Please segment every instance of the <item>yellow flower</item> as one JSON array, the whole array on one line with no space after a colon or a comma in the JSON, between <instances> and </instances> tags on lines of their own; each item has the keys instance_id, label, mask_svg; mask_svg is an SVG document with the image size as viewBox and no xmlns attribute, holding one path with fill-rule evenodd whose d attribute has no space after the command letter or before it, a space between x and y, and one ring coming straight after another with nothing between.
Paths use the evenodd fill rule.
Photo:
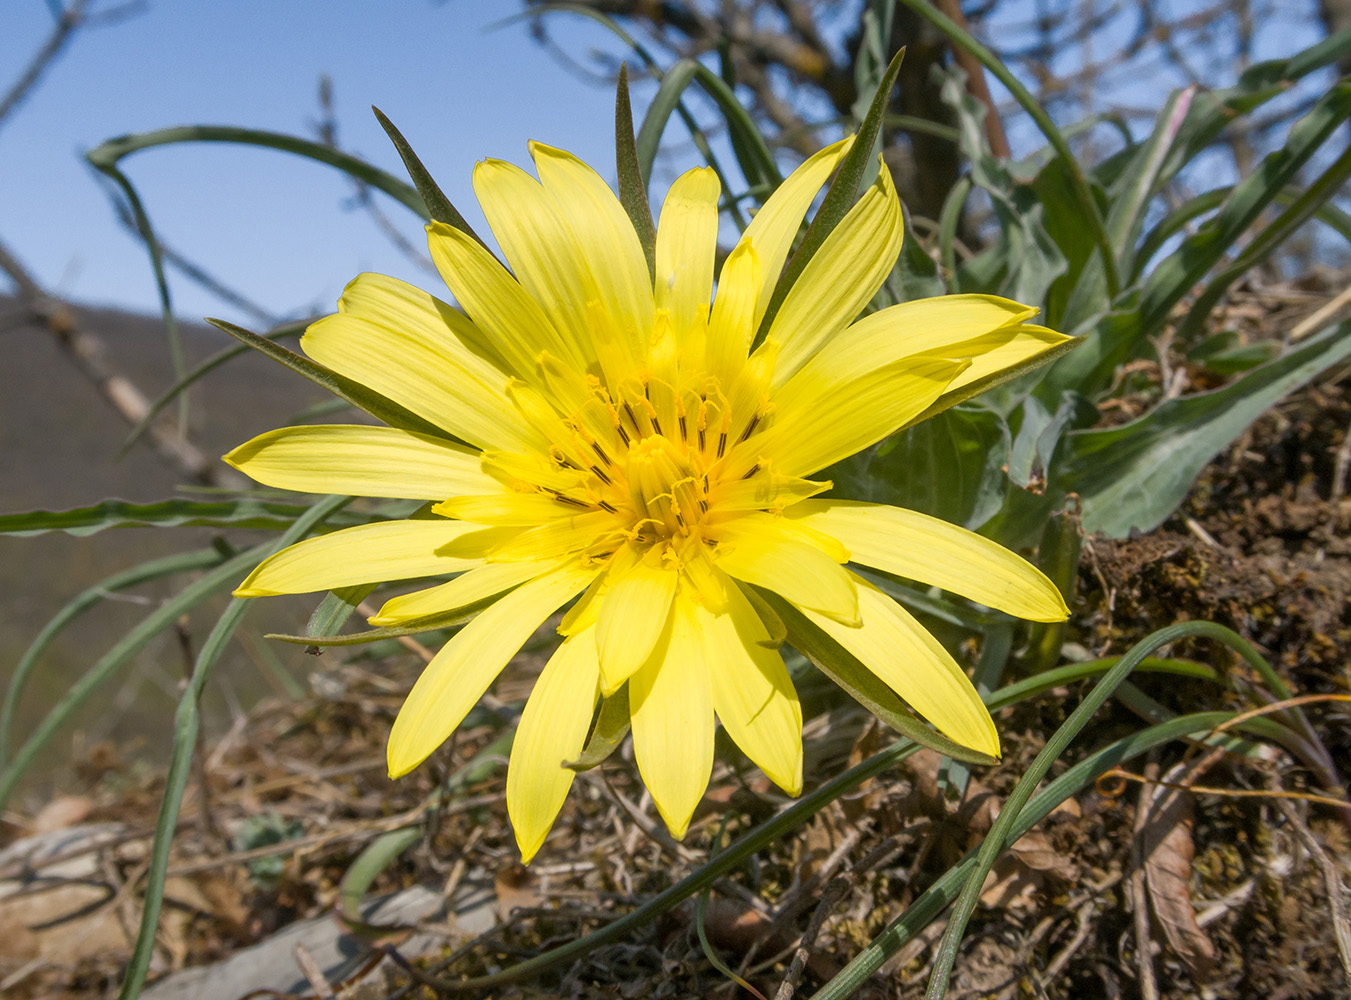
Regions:
<instances>
[{"instance_id":1,"label":"yellow flower","mask_svg":"<svg viewBox=\"0 0 1351 1000\"><path fill-rule=\"evenodd\" d=\"M720 189L712 170L693 169L674 182L660 215L652 278L638 236L615 195L593 170L563 150L531 144L539 180L501 160L478 164L474 187L511 271L473 238L440 223L428 226L431 254L463 312L395 279L366 273L347 287L336 314L314 323L301 342L309 357L383 394L464 443L383 426L299 426L265 433L225 457L260 483L291 490L437 501L430 517L367 524L304 541L263 562L235 593L250 597L454 574L449 581L389 600L370 622L388 626L457 608L482 609L429 663L399 713L387 746L391 776L410 772L447 738L540 623L580 594L558 629L565 639L544 668L523 712L509 764L506 801L524 859L537 852L564 801L598 701L627 684L636 765L672 835L682 836L711 776L715 716L746 755L790 795L802 787L801 708L777 647L782 625L753 588L767 588L791 603L953 740L995 756L1000 746L993 722L958 663L901 606L844 566L850 562L933 585L1023 618L1055 622L1068 614L1057 589L1033 566L989 540L941 520L894 507L814 497L832 484L803 478L894 433L946 394L1056 348L1064 336L1026 322L1036 310L992 296L956 295L895 305L854 322L893 266L902 240L902 212L886 169L820 247L782 304L761 347L751 345L803 216L851 143L845 139L802 163L758 212L713 282Z\"/></svg>"}]
</instances>

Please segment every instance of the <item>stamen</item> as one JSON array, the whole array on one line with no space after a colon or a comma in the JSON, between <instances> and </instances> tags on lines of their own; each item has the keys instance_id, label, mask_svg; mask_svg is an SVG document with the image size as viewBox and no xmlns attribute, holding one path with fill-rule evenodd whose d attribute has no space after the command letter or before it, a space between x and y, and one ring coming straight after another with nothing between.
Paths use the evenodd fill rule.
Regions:
<instances>
[{"instance_id":1,"label":"stamen","mask_svg":"<svg viewBox=\"0 0 1351 1000\"><path fill-rule=\"evenodd\" d=\"M716 458L720 459L724 456L726 448L727 439L727 435L725 431L720 433L716 454Z\"/></svg>"},{"instance_id":2,"label":"stamen","mask_svg":"<svg viewBox=\"0 0 1351 1000\"><path fill-rule=\"evenodd\" d=\"M740 478L743 480L749 479L761 470L761 466L758 462L752 466L750 470Z\"/></svg>"},{"instance_id":3,"label":"stamen","mask_svg":"<svg viewBox=\"0 0 1351 1000\"><path fill-rule=\"evenodd\" d=\"M592 505L584 501L563 493L559 491L545 487L541 487L542 491L551 495L556 500L563 503L575 506L586 508Z\"/></svg>"},{"instance_id":4,"label":"stamen","mask_svg":"<svg viewBox=\"0 0 1351 1000\"><path fill-rule=\"evenodd\" d=\"M612 480L599 466L593 465L589 469L607 485L612 485Z\"/></svg>"},{"instance_id":5,"label":"stamen","mask_svg":"<svg viewBox=\"0 0 1351 1000\"><path fill-rule=\"evenodd\" d=\"M745 442L753 432L761 419L762 413L757 411L752 417L747 426L738 439L737 444Z\"/></svg>"}]
</instances>

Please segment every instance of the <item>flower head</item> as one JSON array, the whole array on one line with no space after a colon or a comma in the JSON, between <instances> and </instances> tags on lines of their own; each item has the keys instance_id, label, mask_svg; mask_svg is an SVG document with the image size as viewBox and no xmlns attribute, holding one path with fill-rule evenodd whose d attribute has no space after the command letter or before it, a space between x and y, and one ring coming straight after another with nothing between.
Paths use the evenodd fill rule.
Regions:
<instances>
[{"instance_id":1,"label":"flower head","mask_svg":"<svg viewBox=\"0 0 1351 1000\"><path fill-rule=\"evenodd\" d=\"M298 426L269 432L235 449L226 460L263 484L294 490L434 501L429 516L355 526L302 542L265 561L236 592L244 597L434 576L451 579L389 600L370 622L390 626L460 609L479 612L430 661L398 715L387 746L391 776L410 772L447 738L540 623L577 597L558 628L564 639L543 670L523 711L509 765L507 804L524 858L537 852L563 803L598 701L627 686L636 764L672 834L682 836L711 775L715 718L752 761L790 795L802 788L802 709L778 649L784 626L756 589L772 590L857 658L947 736L988 754L999 753L994 724L958 663L901 606L845 566L850 562L934 585L1024 618L1051 622L1067 615L1058 590L1034 567L992 542L941 520L899 508L818 497L832 483L808 477L911 423L945 395L1049 351L1066 338L1028 322L1035 310L996 297L963 295L908 302L859 318L896 260L902 237L901 208L886 169L820 247L785 297L762 344L753 342L803 216L851 143L845 139L810 158L766 201L714 279L720 185L710 169L693 169L674 182L660 215L652 273L635 230L613 192L592 169L562 150L531 144L539 179L501 160L478 164L474 187L511 271L470 235L440 223L428 226L432 257L463 311L388 276L361 275L346 289L336 314L314 323L301 342L311 358L401 404L445 436L381 426Z\"/></svg>"}]
</instances>

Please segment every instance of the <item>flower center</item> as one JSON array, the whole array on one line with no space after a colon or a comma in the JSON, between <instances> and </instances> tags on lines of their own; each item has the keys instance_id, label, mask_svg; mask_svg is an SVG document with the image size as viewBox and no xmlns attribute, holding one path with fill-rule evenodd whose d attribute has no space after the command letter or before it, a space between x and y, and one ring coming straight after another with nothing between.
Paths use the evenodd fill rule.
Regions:
<instances>
[{"instance_id":1,"label":"flower center","mask_svg":"<svg viewBox=\"0 0 1351 1000\"><path fill-rule=\"evenodd\" d=\"M662 436L655 435L640 439L629 449L626 475L629 494L637 519L632 527L641 537L668 538L690 534L696 530L700 519L708 510L707 479L675 443Z\"/></svg>"}]
</instances>

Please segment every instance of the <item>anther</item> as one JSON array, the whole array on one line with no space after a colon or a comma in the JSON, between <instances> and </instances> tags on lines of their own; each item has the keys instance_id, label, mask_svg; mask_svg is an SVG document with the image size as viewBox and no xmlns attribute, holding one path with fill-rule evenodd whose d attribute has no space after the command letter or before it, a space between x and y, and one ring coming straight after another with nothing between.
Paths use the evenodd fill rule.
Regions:
<instances>
[{"instance_id":1,"label":"anther","mask_svg":"<svg viewBox=\"0 0 1351 1000\"><path fill-rule=\"evenodd\" d=\"M737 444L745 442L753 432L761 419L761 412L755 413L738 439Z\"/></svg>"},{"instance_id":2,"label":"anther","mask_svg":"<svg viewBox=\"0 0 1351 1000\"><path fill-rule=\"evenodd\" d=\"M727 441L727 435L725 431L720 433L716 454L717 458L721 459L725 453Z\"/></svg>"},{"instance_id":3,"label":"anther","mask_svg":"<svg viewBox=\"0 0 1351 1000\"><path fill-rule=\"evenodd\" d=\"M598 466L594 465L589 468L590 470L607 485L611 485L613 480Z\"/></svg>"}]
</instances>

